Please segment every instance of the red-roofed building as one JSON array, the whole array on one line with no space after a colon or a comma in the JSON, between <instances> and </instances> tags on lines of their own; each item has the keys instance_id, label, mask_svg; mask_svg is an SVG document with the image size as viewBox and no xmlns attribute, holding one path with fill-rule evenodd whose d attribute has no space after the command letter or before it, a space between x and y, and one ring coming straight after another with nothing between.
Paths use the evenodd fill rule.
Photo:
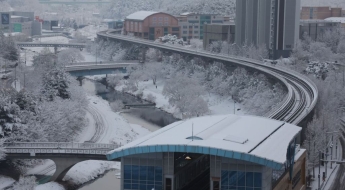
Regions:
<instances>
[{"instance_id":1,"label":"red-roofed building","mask_svg":"<svg viewBox=\"0 0 345 190\"><path fill-rule=\"evenodd\" d=\"M124 24L124 35L131 35L145 39L154 40L158 39L158 38L168 34L177 35L175 36L180 37L180 28L178 25L178 20L173 16L169 14L160 12L144 11L138 11L126 17Z\"/></svg>"}]
</instances>

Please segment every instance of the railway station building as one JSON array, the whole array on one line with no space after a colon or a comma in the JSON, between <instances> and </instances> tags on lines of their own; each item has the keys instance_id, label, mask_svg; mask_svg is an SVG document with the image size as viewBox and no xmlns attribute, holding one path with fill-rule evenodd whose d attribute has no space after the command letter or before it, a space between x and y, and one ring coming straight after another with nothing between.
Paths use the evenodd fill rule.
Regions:
<instances>
[{"instance_id":1,"label":"railway station building","mask_svg":"<svg viewBox=\"0 0 345 190\"><path fill-rule=\"evenodd\" d=\"M199 117L175 122L142 138L109 152L107 156L108 160L121 161L121 190L231 190L279 190L306 189L306 151L298 145L301 128L297 126L283 122L255 116L223 115Z\"/></svg>"}]
</instances>

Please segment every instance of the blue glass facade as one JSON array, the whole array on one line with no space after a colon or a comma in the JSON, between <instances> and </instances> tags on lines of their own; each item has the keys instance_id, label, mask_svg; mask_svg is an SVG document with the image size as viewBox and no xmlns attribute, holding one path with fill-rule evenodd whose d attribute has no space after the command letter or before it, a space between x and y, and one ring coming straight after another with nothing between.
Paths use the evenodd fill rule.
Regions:
<instances>
[{"instance_id":1,"label":"blue glass facade","mask_svg":"<svg viewBox=\"0 0 345 190\"><path fill-rule=\"evenodd\" d=\"M156 190L163 190L163 172L162 167L158 166L148 166L128 165L124 165L124 181L123 185L125 190L152 190L153 188Z\"/></svg>"},{"instance_id":2,"label":"blue glass facade","mask_svg":"<svg viewBox=\"0 0 345 190\"><path fill-rule=\"evenodd\" d=\"M222 170L221 173L221 190L261 190L262 188L262 174L258 172L252 172L234 171L230 171Z\"/></svg>"}]
</instances>

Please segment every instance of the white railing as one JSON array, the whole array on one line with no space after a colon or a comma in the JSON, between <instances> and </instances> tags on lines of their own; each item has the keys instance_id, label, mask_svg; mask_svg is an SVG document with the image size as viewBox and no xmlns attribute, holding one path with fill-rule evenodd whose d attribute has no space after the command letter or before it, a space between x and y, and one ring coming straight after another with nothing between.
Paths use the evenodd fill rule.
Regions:
<instances>
[{"instance_id":1,"label":"white railing","mask_svg":"<svg viewBox=\"0 0 345 190\"><path fill-rule=\"evenodd\" d=\"M91 143L84 143L64 142L17 142L13 143L4 143L4 145L7 150L10 149L24 149L22 148L31 149L90 149L105 150L107 151L112 150L119 147L118 145L112 144Z\"/></svg>"}]
</instances>

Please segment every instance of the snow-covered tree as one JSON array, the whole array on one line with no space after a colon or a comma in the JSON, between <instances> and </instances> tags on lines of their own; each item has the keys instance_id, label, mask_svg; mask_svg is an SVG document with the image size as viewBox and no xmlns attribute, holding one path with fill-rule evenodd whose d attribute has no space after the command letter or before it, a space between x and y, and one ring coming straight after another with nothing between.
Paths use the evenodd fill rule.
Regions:
<instances>
[{"instance_id":1,"label":"snow-covered tree","mask_svg":"<svg viewBox=\"0 0 345 190\"><path fill-rule=\"evenodd\" d=\"M43 75L43 85L41 91L42 95L48 100L53 100L57 96L61 98L66 99L70 97L69 86L71 79L68 75L64 70L64 68L60 67L57 67L53 68Z\"/></svg>"},{"instance_id":2,"label":"snow-covered tree","mask_svg":"<svg viewBox=\"0 0 345 190\"><path fill-rule=\"evenodd\" d=\"M202 109L201 108L200 113L195 112L196 102L203 105L203 101L205 102L201 97L205 92L202 86L193 78L189 78L186 74L182 73L177 73L174 77L166 81L163 90L163 95L168 98L171 105L176 106L182 115L183 119L184 117L197 116L198 114L202 115L206 113L208 109ZM193 108L190 107L191 103L195 99L195 103L192 104Z\"/></svg>"},{"instance_id":3,"label":"snow-covered tree","mask_svg":"<svg viewBox=\"0 0 345 190\"><path fill-rule=\"evenodd\" d=\"M3 160L5 157L6 156L5 151L3 144L5 140L5 138L0 138L0 160ZM2 130L0 127L0 132L1 134L1 130Z\"/></svg>"},{"instance_id":4,"label":"snow-covered tree","mask_svg":"<svg viewBox=\"0 0 345 190\"><path fill-rule=\"evenodd\" d=\"M106 8L104 17L111 18L122 19L132 13L136 11L146 10L147 11L161 11L169 13L173 15L178 15L185 12L194 12L202 14L216 14L229 15L233 16L235 12L235 0L215 0L211 1L199 0L188 1L182 0L147 0L140 1L130 0L125 1L117 0L112 0L112 4ZM194 6L189 6L192 4Z\"/></svg>"},{"instance_id":5,"label":"snow-covered tree","mask_svg":"<svg viewBox=\"0 0 345 190\"><path fill-rule=\"evenodd\" d=\"M156 97L150 93L149 93L146 98L146 100L148 100L150 102L155 103L156 101Z\"/></svg>"},{"instance_id":6,"label":"snow-covered tree","mask_svg":"<svg viewBox=\"0 0 345 190\"><path fill-rule=\"evenodd\" d=\"M147 77L152 79L153 85L156 85L157 80L163 77L164 76L163 69L163 64L160 62L155 62L153 63L152 62L144 64L143 69L143 74Z\"/></svg>"},{"instance_id":7,"label":"snow-covered tree","mask_svg":"<svg viewBox=\"0 0 345 190\"><path fill-rule=\"evenodd\" d=\"M183 39L179 38L175 35L168 34L162 37L158 37L160 38L155 41L165 43L169 44L178 45L183 45L184 41L183 43Z\"/></svg>"},{"instance_id":8,"label":"snow-covered tree","mask_svg":"<svg viewBox=\"0 0 345 190\"><path fill-rule=\"evenodd\" d=\"M115 88L117 86L122 84L123 80L123 74L119 72L115 72L115 73L111 75L106 78L107 82L110 87Z\"/></svg>"},{"instance_id":9,"label":"snow-covered tree","mask_svg":"<svg viewBox=\"0 0 345 190\"><path fill-rule=\"evenodd\" d=\"M79 62L84 60L84 56L81 54L80 50L72 48L68 49L66 49L59 52L58 55L58 63L64 65L69 65L71 63Z\"/></svg>"},{"instance_id":10,"label":"snow-covered tree","mask_svg":"<svg viewBox=\"0 0 345 190\"><path fill-rule=\"evenodd\" d=\"M75 42L80 43L87 43L89 40L86 36L82 35L82 33L78 31L76 32L75 32L74 36Z\"/></svg>"},{"instance_id":11,"label":"snow-covered tree","mask_svg":"<svg viewBox=\"0 0 345 190\"><path fill-rule=\"evenodd\" d=\"M121 100L117 100L115 101L110 103L110 105L111 109L115 112L117 112L121 111L124 107L124 105L122 101Z\"/></svg>"},{"instance_id":12,"label":"snow-covered tree","mask_svg":"<svg viewBox=\"0 0 345 190\"><path fill-rule=\"evenodd\" d=\"M313 61L322 61L320 62L328 61L332 61L333 57L333 53L332 53L331 49L328 48L325 43L319 42L312 42L310 45L310 49L309 51L311 55L310 58Z\"/></svg>"}]
</instances>

